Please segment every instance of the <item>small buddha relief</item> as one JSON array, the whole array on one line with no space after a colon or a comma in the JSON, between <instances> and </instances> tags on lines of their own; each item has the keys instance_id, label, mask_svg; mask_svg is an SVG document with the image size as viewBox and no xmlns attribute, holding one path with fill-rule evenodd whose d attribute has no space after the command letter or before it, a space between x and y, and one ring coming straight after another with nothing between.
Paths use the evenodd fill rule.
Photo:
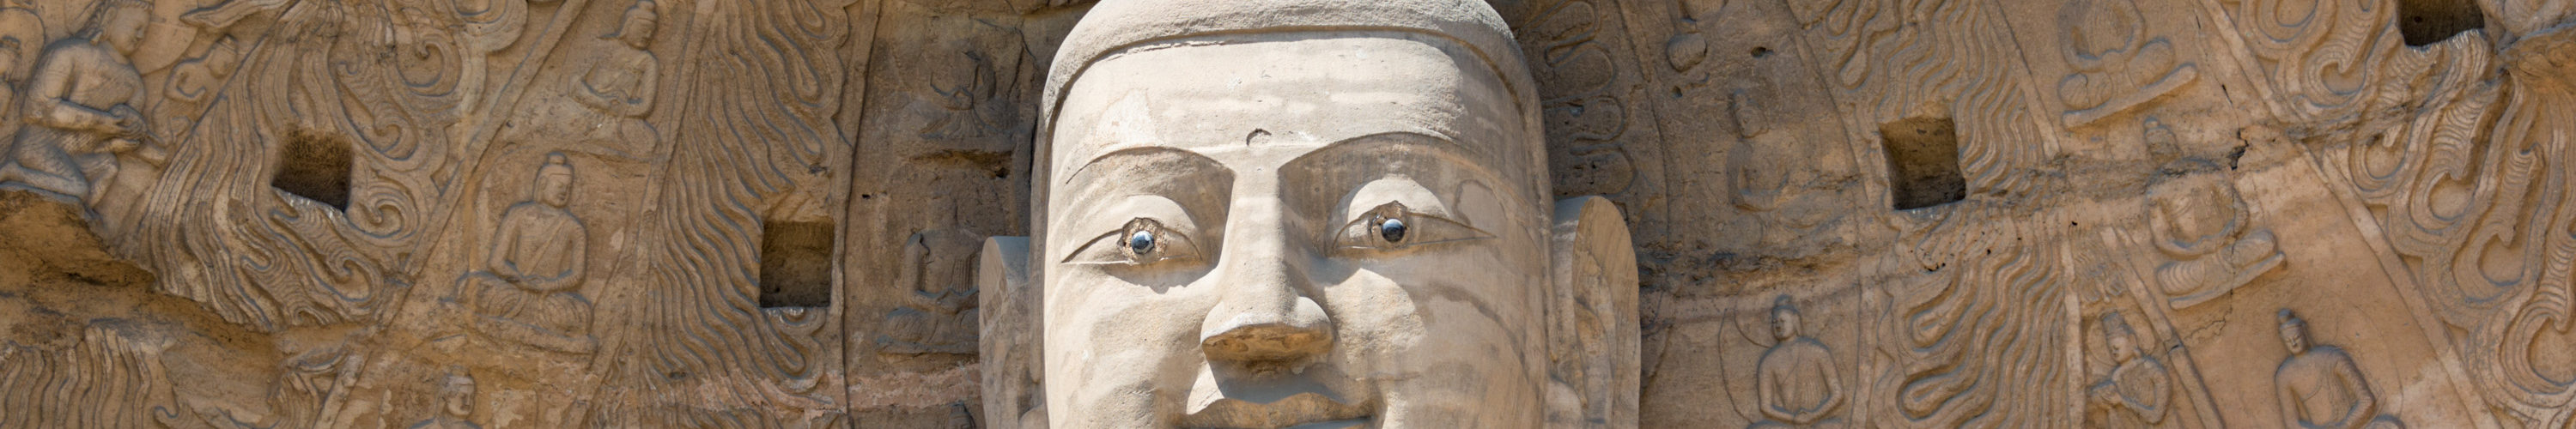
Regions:
<instances>
[{"instance_id":1,"label":"small buddha relief","mask_svg":"<svg viewBox=\"0 0 2576 429\"><path fill-rule=\"evenodd\" d=\"M464 286L459 297L474 315L469 327L503 348L527 348L574 355L589 355L597 346L590 334L592 303L580 292L588 278L588 230L570 210L575 175L568 156L551 152L538 169L530 199L512 205L501 215L483 268L459 279Z\"/></svg>"},{"instance_id":2,"label":"small buddha relief","mask_svg":"<svg viewBox=\"0 0 2576 429\"><path fill-rule=\"evenodd\" d=\"M1848 398L1831 349L1802 331L1801 315L1792 298L1784 295L1777 298L1770 312L1770 329L1774 344L1761 354L1755 375L1755 397L1763 419L1749 426L1750 429L1832 428L1848 427L1847 422L1837 416Z\"/></svg>"},{"instance_id":3,"label":"small buddha relief","mask_svg":"<svg viewBox=\"0 0 2576 429\"><path fill-rule=\"evenodd\" d=\"M2181 158L2164 164L2147 189L2148 230L2154 247L2169 260L2155 269L2153 282L2177 309L2190 307L2224 295L2283 265L2284 257L2271 230L2253 224L2253 210L2234 185L2232 177L2215 161L2196 158ZM2144 132L2148 145L2157 148L2176 147L2173 132L2151 119Z\"/></svg>"},{"instance_id":4,"label":"small buddha relief","mask_svg":"<svg viewBox=\"0 0 2576 429\"><path fill-rule=\"evenodd\" d=\"M2382 404L2376 392L2351 356L2342 347L2309 343L2308 323L2289 308L2278 311L2278 334L2289 354L2279 365L2273 377L2273 383L2281 411L2282 427L2312 429L2402 429L2407 426L2395 416L2381 413Z\"/></svg>"},{"instance_id":5,"label":"small buddha relief","mask_svg":"<svg viewBox=\"0 0 2576 429\"><path fill-rule=\"evenodd\" d=\"M950 229L925 229L906 238L896 282L906 288L897 294L900 305L888 312L880 334L875 340L883 353L902 354L946 354L969 355L976 353L977 291L970 282L975 264L974 258L980 245L976 235Z\"/></svg>"},{"instance_id":6,"label":"small buddha relief","mask_svg":"<svg viewBox=\"0 0 2576 429\"><path fill-rule=\"evenodd\" d=\"M2160 359L2142 352L2137 335L2120 312L2114 311L2103 315L2096 325L2098 336L2094 338L2110 353L2111 366L2107 372L2100 373L2086 386L2087 422L2090 427L2115 428L2141 428L2158 427L2166 421L2171 409L2174 387L2171 373Z\"/></svg>"},{"instance_id":7,"label":"small buddha relief","mask_svg":"<svg viewBox=\"0 0 2576 429\"><path fill-rule=\"evenodd\" d=\"M2060 53L2073 70L2057 84L2057 96L2064 106L2063 122L2066 127L2080 127L2137 107L2173 91L2197 79L2199 74L2194 64L2180 60L2175 49L2168 39L2154 34L2135 0L2071 0L2060 7L2057 24L2061 35Z\"/></svg>"}]
</instances>

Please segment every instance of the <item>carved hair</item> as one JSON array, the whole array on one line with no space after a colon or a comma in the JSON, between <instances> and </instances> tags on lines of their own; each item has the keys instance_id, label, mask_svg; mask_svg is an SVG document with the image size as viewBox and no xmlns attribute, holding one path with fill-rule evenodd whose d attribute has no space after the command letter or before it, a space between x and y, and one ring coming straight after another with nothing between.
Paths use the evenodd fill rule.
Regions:
<instances>
[{"instance_id":1,"label":"carved hair","mask_svg":"<svg viewBox=\"0 0 2576 429\"><path fill-rule=\"evenodd\" d=\"M545 162L540 168L540 177L560 175L569 177L573 175L573 170L569 163L568 157L561 152L552 152L547 155Z\"/></svg>"},{"instance_id":2,"label":"carved hair","mask_svg":"<svg viewBox=\"0 0 2576 429\"><path fill-rule=\"evenodd\" d=\"M1784 294L1776 297L1771 312L1775 317L1783 313L1793 316L1802 316L1796 307L1794 301L1789 295Z\"/></svg>"},{"instance_id":3,"label":"carved hair","mask_svg":"<svg viewBox=\"0 0 2576 429\"><path fill-rule=\"evenodd\" d=\"M637 19L645 20L652 23L642 30L646 35L650 35L659 25L659 19L656 2L652 0L637 0L625 13L617 25L617 30L603 37L609 39L625 38L627 29L627 23Z\"/></svg>"},{"instance_id":4,"label":"carved hair","mask_svg":"<svg viewBox=\"0 0 2576 429\"><path fill-rule=\"evenodd\" d=\"M2279 309L2277 314L2278 326L2285 327L2290 327L2294 326L2303 329L2306 327L2304 320L2298 316L2291 310L2287 308Z\"/></svg>"},{"instance_id":5,"label":"carved hair","mask_svg":"<svg viewBox=\"0 0 2576 429\"><path fill-rule=\"evenodd\" d=\"M462 367L450 367L448 373L441 380L439 391L443 394L462 394L469 393L475 382Z\"/></svg>"},{"instance_id":6,"label":"carved hair","mask_svg":"<svg viewBox=\"0 0 2576 429\"><path fill-rule=\"evenodd\" d=\"M2105 335L2105 339L2123 337L2130 337L2133 342L2135 332L2126 322L2124 317L2118 312L2111 312L2103 315L2100 322Z\"/></svg>"},{"instance_id":7,"label":"carved hair","mask_svg":"<svg viewBox=\"0 0 2576 429\"><path fill-rule=\"evenodd\" d=\"M93 40L101 36L109 20L116 16L120 12L128 12L149 14L151 3L147 0L106 0L95 6L84 27L72 36L76 39Z\"/></svg>"}]
</instances>

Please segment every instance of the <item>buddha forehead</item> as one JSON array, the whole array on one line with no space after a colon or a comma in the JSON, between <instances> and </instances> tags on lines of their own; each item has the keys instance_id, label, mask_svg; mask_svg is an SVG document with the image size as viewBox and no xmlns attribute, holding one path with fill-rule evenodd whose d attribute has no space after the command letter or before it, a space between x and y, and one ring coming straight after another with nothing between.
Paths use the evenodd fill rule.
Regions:
<instances>
[{"instance_id":1,"label":"buddha forehead","mask_svg":"<svg viewBox=\"0 0 2576 429\"><path fill-rule=\"evenodd\" d=\"M1540 141L1517 99L1493 66L1462 47L1436 36L1396 31L1318 32L1235 35L1181 40L1134 47L1107 55L1084 71L1068 88L1054 129L1052 157L1060 178L1101 155L1139 147L1181 148L1209 156L1237 168L1259 169L1263 160L1282 161L1335 144L1389 135L1419 136L1460 161L1501 177L1542 177L1535 159Z\"/></svg>"}]
</instances>

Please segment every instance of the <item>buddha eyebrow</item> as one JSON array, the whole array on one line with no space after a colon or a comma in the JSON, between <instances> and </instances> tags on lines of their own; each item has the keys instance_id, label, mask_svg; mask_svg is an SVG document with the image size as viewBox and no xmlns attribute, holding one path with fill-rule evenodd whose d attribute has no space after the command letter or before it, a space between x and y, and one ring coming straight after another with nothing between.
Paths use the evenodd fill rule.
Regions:
<instances>
[{"instance_id":1,"label":"buddha eyebrow","mask_svg":"<svg viewBox=\"0 0 2576 429\"><path fill-rule=\"evenodd\" d=\"M1392 148L1424 148L1443 156L1461 159L1479 159L1478 154L1470 152L1465 144L1438 135L1404 131L1394 131L1358 136L1334 142L1282 164L1283 168L1318 168L1329 159L1339 159L1354 156L1362 156ZM1492 167L1478 163L1470 162L1466 164L1469 169L1489 175L1501 177Z\"/></svg>"},{"instance_id":2,"label":"buddha eyebrow","mask_svg":"<svg viewBox=\"0 0 2576 429\"><path fill-rule=\"evenodd\" d=\"M1093 176L1163 165L1185 165L1194 171L1232 172L1229 168L1216 161L1198 153L1175 148L1156 146L1139 146L1119 149L1104 153L1087 161L1064 179L1063 183L1099 183L1089 179ZM1134 161L1122 163L1110 163L1112 159ZM1090 189L1089 185L1078 189ZM1104 170L1094 170L1099 166Z\"/></svg>"}]
</instances>

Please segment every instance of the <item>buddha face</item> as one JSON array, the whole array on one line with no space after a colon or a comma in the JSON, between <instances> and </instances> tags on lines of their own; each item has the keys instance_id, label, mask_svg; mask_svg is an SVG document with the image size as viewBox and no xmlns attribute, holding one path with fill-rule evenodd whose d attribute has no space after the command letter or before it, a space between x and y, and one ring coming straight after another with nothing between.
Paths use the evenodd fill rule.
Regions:
<instances>
[{"instance_id":1,"label":"buddha face","mask_svg":"<svg viewBox=\"0 0 2576 429\"><path fill-rule=\"evenodd\" d=\"M1548 283L1547 207L1534 154L1540 142L1494 68L1443 39L1401 33L1308 32L1233 36L1135 48L1101 58L1067 88L1053 132L1041 257L1046 377L1051 418L1072 427L1535 427L1540 420L1545 355L1539 300Z\"/></svg>"},{"instance_id":2,"label":"buddha face","mask_svg":"<svg viewBox=\"0 0 2576 429\"><path fill-rule=\"evenodd\" d=\"M614 37L631 48L644 49L651 43L651 39L657 18L651 8L655 6L651 3L640 3L632 7L623 15L619 29Z\"/></svg>"},{"instance_id":3,"label":"buddha face","mask_svg":"<svg viewBox=\"0 0 2576 429\"><path fill-rule=\"evenodd\" d=\"M2108 334L2108 344L2115 362L2125 363L2134 359L2137 352L2127 332L2113 331Z\"/></svg>"},{"instance_id":4,"label":"buddha face","mask_svg":"<svg viewBox=\"0 0 2576 429\"><path fill-rule=\"evenodd\" d=\"M2294 319L2282 322L2279 326L2279 332L2284 345L2293 355L2303 353L2309 348L2305 336L2304 322Z\"/></svg>"},{"instance_id":5,"label":"buddha face","mask_svg":"<svg viewBox=\"0 0 2576 429\"><path fill-rule=\"evenodd\" d=\"M560 174L541 174L537 198L544 204L555 207L564 207L568 204L572 187L572 176L568 171Z\"/></svg>"},{"instance_id":6,"label":"buddha face","mask_svg":"<svg viewBox=\"0 0 2576 429\"><path fill-rule=\"evenodd\" d=\"M1785 309L1776 309L1772 312L1771 327L1774 340L1785 341L1796 337L1798 327L1797 312Z\"/></svg>"},{"instance_id":7,"label":"buddha face","mask_svg":"<svg viewBox=\"0 0 2576 429\"><path fill-rule=\"evenodd\" d=\"M470 377L459 374L451 374L445 378L441 391L444 402L445 411L451 415L461 417L471 415L471 400L474 394L474 382Z\"/></svg>"},{"instance_id":8,"label":"buddha face","mask_svg":"<svg viewBox=\"0 0 2576 429\"><path fill-rule=\"evenodd\" d=\"M100 24L101 38L116 49L120 54L131 56L138 48L150 18L146 6L132 5L109 5L110 9L101 13L109 14L101 18Z\"/></svg>"}]
</instances>

